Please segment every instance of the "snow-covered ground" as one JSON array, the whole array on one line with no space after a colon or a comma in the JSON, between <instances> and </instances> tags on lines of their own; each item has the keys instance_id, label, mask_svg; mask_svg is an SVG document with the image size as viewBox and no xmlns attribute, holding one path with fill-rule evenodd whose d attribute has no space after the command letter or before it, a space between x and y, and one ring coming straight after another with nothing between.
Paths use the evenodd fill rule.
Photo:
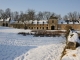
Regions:
<instances>
[{"instance_id":1,"label":"snow-covered ground","mask_svg":"<svg viewBox=\"0 0 80 60\"><path fill-rule=\"evenodd\" d=\"M80 47L78 47L74 50L68 49L67 48L65 52L67 53L62 57L62 60L80 60ZM73 31L73 33L70 29L70 32L68 36L68 41L71 42L76 42L80 44L80 39L79 41L78 35L76 31Z\"/></svg>"},{"instance_id":2,"label":"snow-covered ground","mask_svg":"<svg viewBox=\"0 0 80 60\"><path fill-rule=\"evenodd\" d=\"M75 48L77 49L75 50L66 49L66 55L63 56L62 60L80 60L80 47L77 47L79 48Z\"/></svg>"},{"instance_id":3,"label":"snow-covered ground","mask_svg":"<svg viewBox=\"0 0 80 60\"><path fill-rule=\"evenodd\" d=\"M60 60L61 54L65 45L65 38L63 36L57 37L33 37L33 35L27 35L25 36L17 34L19 32L25 32L23 31L27 32L31 32L31 30L16 29L12 28L4 27L0 27L0 60Z\"/></svg>"}]
</instances>

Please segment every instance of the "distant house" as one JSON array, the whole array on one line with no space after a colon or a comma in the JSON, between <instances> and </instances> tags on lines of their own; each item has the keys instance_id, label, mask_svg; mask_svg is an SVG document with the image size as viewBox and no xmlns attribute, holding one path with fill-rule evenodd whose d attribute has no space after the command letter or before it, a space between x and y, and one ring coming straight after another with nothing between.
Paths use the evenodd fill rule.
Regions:
<instances>
[{"instance_id":1,"label":"distant house","mask_svg":"<svg viewBox=\"0 0 80 60\"><path fill-rule=\"evenodd\" d=\"M0 26L4 26L8 27L10 22L10 17L6 19L2 19L1 17L0 22Z\"/></svg>"},{"instance_id":2,"label":"distant house","mask_svg":"<svg viewBox=\"0 0 80 60\"><path fill-rule=\"evenodd\" d=\"M15 28L23 28L35 30L65 30L66 28L66 26L70 26L74 29L76 30L80 30L80 20L68 21L70 20L59 20L55 17L52 17L52 16L48 19L50 20L31 20L23 21L19 21L9 20L9 18L7 18L7 20L0 19L0 25L3 26L6 24L6 26L14 27ZM7 25L7 24L8 24L9 25Z\"/></svg>"}]
</instances>

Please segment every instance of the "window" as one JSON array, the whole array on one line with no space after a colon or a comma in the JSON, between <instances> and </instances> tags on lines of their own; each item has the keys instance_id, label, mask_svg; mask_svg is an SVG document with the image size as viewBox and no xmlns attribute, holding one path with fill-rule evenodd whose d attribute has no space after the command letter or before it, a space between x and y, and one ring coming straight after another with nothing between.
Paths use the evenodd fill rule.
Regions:
<instances>
[{"instance_id":1,"label":"window","mask_svg":"<svg viewBox=\"0 0 80 60\"><path fill-rule=\"evenodd\" d=\"M37 23L38 24L39 24L38 20Z\"/></svg>"},{"instance_id":2,"label":"window","mask_svg":"<svg viewBox=\"0 0 80 60\"><path fill-rule=\"evenodd\" d=\"M38 27L37 28L38 30Z\"/></svg>"},{"instance_id":3,"label":"window","mask_svg":"<svg viewBox=\"0 0 80 60\"><path fill-rule=\"evenodd\" d=\"M44 22L43 20L43 24L44 26Z\"/></svg>"},{"instance_id":4,"label":"window","mask_svg":"<svg viewBox=\"0 0 80 60\"><path fill-rule=\"evenodd\" d=\"M54 23L54 20L52 20L52 23Z\"/></svg>"},{"instance_id":5,"label":"window","mask_svg":"<svg viewBox=\"0 0 80 60\"><path fill-rule=\"evenodd\" d=\"M44 30L44 27L43 28Z\"/></svg>"},{"instance_id":6,"label":"window","mask_svg":"<svg viewBox=\"0 0 80 60\"><path fill-rule=\"evenodd\" d=\"M41 27L40 28L41 30Z\"/></svg>"},{"instance_id":7,"label":"window","mask_svg":"<svg viewBox=\"0 0 80 60\"><path fill-rule=\"evenodd\" d=\"M63 24L63 22L60 23Z\"/></svg>"},{"instance_id":8,"label":"window","mask_svg":"<svg viewBox=\"0 0 80 60\"><path fill-rule=\"evenodd\" d=\"M46 30L48 30L48 27L46 27Z\"/></svg>"},{"instance_id":9,"label":"window","mask_svg":"<svg viewBox=\"0 0 80 60\"><path fill-rule=\"evenodd\" d=\"M32 23L33 25L33 20Z\"/></svg>"}]
</instances>

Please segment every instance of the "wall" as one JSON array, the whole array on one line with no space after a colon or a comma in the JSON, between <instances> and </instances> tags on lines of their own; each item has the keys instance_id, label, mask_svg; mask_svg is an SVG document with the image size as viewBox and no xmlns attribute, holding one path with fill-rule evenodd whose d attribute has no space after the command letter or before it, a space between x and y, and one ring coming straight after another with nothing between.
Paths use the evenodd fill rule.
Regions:
<instances>
[{"instance_id":1,"label":"wall","mask_svg":"<svg viewBox=\"0 0 80 60\"><path fill-rule=\"evenodd\" d=\"M48 24L29 24L25 26L29 27L27 28L30 29L36 30L34 29L42 30L40 29L47 30L48 28Z\"/></svg>"},{"instance_id":2,"label":"wall","mask_svg":"<svg viewBox=\"0 0 80 60\"><path fill-rule=\"evenodd\" d=\"M65 30L67 25L72 27L72 28L76 30L80 30L80 24L58 24L58 28L60 28L60 30Z\"/></svg>"}]
</instances>

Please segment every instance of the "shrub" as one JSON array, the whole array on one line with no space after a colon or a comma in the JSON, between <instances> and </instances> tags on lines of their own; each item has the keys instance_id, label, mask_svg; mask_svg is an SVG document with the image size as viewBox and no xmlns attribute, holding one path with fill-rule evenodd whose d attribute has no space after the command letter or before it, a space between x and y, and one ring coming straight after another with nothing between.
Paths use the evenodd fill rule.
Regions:
<instances>
[{"instance_id":1,"label":"shrub","mask_svg":"<svg viewBox=\"0 0 80 60\"><path fill-rule=\"evenodd\" d=\"M20 32L17 34L20 34L24 36L26 36L28 34L24 32Z\"/></svg>"},{"instance_id":2,"label":"shrub","mask_svg":"<svg viewBox=\"0 0 80 60\"><path fill-rule=\"evenodd\" d=\"M68 44L66 46L67 49L72 49L72 50L76 49L76 42L68 42Z\"/></svg>"}]
</instances>

